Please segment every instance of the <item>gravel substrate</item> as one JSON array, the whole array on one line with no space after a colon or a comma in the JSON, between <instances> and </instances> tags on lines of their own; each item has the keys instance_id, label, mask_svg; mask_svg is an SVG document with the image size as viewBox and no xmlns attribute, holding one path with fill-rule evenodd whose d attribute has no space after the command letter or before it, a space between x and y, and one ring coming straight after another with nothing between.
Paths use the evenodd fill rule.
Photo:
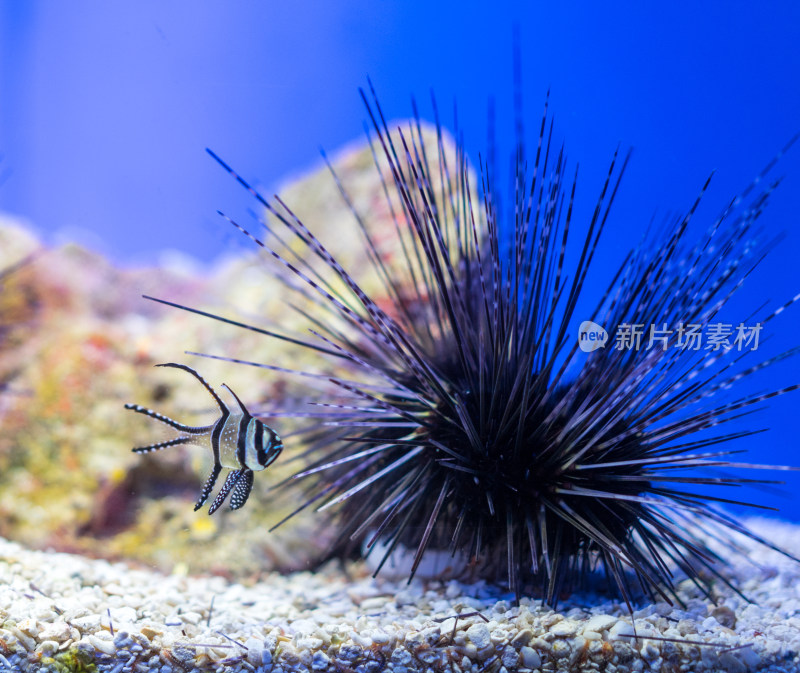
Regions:
<instances>
[{"instance_id":1,"label":"gravel substrate","mask_svg":"<svg viewBox=\"0 0 800 673\"><path fill-rule=\"evenodd\" d=\"M731 562L731 578L753 602L747 602L720 583L718 605L710 604L688 581L679 584L686 611L662 603L641 605L633 616L639 638L634 640L630 614L622 603L600 596L571 596L554 611L526 598L518 607L501 590L482 584L372 580L360 565L353 566L355 577L347 578L332 565L321 572L266 576L253 586L231 583L220 577L169 576L79 556L33 551L0 539L0 670L74 672L91 671L179 673L183 671L256 671L274 673L325 671L372 673L491 671L502 673L537 671L604 671L612 673L639 671L800 671L800 564L753 544L750 558ZM800 529L789 524L760 520L751 524L761 535L799 551Z\"/></svg>"}]
</instances>

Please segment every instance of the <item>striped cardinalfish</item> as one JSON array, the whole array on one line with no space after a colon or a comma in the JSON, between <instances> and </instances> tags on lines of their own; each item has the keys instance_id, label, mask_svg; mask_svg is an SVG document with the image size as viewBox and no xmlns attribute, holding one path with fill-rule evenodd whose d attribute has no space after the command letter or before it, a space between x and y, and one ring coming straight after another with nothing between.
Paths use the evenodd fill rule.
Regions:
<instances>
[{"instance_id":1,"label":"striped cardinalfish","mask_svg":"<svg viewBox=\"0 0 800 673\"><path fill-rule=\"evenodd\" d=\"M254 472L263 470L275 460L283 449L282 441L274 430L250 414L242 402L230 387L223 385L235 399L240 408L240 412L232 412L209 384L193 369L185 365L174 363L166 363L155 366L177 368L188 372L198 379L213 398L221 410L221 416L213 424L205 426L187 426L157 412L135 404L125 404L125 408L145 415L174 428L184 434L172 439L132 449L136 453L147 453L182 444L193 444L210 445L213 456L213 469L203 487L200 497L195 506L195 511L201 508L211 493L222 469L230 470L222 487L210 506L208 514L213 514L231 493L230 509L235 510L241 508L246 502L253 486Z\"/></svg>"}]
</instances>

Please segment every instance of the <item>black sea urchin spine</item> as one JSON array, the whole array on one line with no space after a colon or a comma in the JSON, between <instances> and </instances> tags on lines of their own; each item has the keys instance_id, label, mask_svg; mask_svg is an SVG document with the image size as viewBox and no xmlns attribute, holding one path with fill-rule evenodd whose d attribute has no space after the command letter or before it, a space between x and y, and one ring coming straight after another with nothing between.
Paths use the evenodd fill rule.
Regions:
<instances>
[{"instance_id":1,"label":"black sea urchin spine","mask_svg":"<svg viewBox=\"0 0 800 673\"><path fill-rule=\"evenodd\" d=\"M334 175L364 237L365 251L379 286L367 292L280 198L271 203L235 176L306 248L307 256L295 256L279 237L261 239L235 224L271 255L288 289L312 299L311 339L276 333L211 316L311 348L331 359L330 371L298 372L317 381L319 411L297 415L318 417L308 431L305 469L295 476L305 488L302 506L327 511L337 531L338 551L360 544L383 550L378 570L398 546L414 549L411 577L428 549L445 549L471 559L486 578L506 582L517 595L538 585L545 600L552 605L600 564L628 602L637 588L670 600L675 565L709 594L709 575L720 577L720 558L705 541L710 534L735 551L730 530L766 543L709 503L738 501L693 490L700 485L729 486L756 480L700 475L699 467L764 467L731 463L725 443L756 431L712 435L705 431L743 415L755 405L798 386L716 402L717 396L757 371L796 353L797 349L744 368L740 362L754 354L680 349L675 331L652 348L606 348L582 355L575 337L576 307L629 158L614 155L574 264L567 263L578 172L568 171L564 150L551 147L552 126L545 107L534 158L527 164L520 137L514 167L513 218L501 224L489 170L482 165L477 183L460 144L449 151L437 118L435 147L426 141L419 118L391 133L373 91L372 103L362 94L375 134L370 140L395 241L392 258ZM626 258L589 316L602 325L711 325L771 244L756 244L752 230L775 183L753 196L752 186L730 204L695 243L688 241L688 225L700 200L664 236L651 232ZM784 306L759 321L767 324ZM288 373L275 365L248 363Z\"/></svg>"}]
</instances>

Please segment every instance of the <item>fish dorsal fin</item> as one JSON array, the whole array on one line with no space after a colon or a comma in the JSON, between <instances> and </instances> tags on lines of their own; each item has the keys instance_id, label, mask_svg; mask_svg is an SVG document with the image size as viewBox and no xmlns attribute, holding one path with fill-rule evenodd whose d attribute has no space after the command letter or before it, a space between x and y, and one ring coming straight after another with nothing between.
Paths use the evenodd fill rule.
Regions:
<instances>
[{"instance_id":1,"label":"fish dorsal fin","mask_svg":"<svg viewBox=\"0 0 800 673\"><path fill-rule=\"evenodd\" d=\"M214 399L222 411L223 415L229 414L230 412L227 406L214 390L203 378L197 371L186 365L175 363L165 363L161 364L157 364L156 367L170 367L184 370L193 375L205 388Z\"/></svg>"},{"instance_id":2,"label":"fish dorsal fin","mask_svg":"<svg viewBox=\"0 0 800 673\"><path fill-rule=\"evenodd\" d=\"M243 403L236 394L228 385L223 383L222 386L228 390L235 399L239 405L244 415L248 418L252 418L252 416L247 409Z\"/></svg>"}]
</instances>

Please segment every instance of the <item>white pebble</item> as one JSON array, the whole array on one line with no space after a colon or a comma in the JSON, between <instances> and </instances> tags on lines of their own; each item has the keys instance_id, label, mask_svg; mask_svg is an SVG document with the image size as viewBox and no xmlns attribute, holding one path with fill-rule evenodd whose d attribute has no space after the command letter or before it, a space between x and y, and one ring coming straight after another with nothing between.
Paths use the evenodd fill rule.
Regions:
<instances>
[{"instance_id":1,"label":"white pebble","mask_svg":"<svg viewBox=\"0 0 800 673\"><path fill-rule=\"evenodd\" d=\"M475 646L479 650L489 647L491 644L491 637L489 629L485 623L477 623L469 627L466 632L466 635Z\"/></svg>"},{"instance_id":2,"label":"white pebble","mask_svg":"<svg viewBox=\"0 0 800 673\"><path fill-rule=\"evenodd\" d=\"M101 619L98 614L91 614L86 616L75 619L71 621L72 625L82 632L95 632L100 629Z\"/></svg>"},{"instance_id":3,"label":"white pebble","mask_svg":"<svg viewBox=\"0 0 800 673\"><path fill-rule=\"evenodd\" d=\"M60 643L68 640L71 636L71 629L69 625L63 622L53 622L55 623L46 624L39 635L44 640L52 640Z\"/></svg>"},{"instance_id":4,"label":"white pebble","mask_svg":"<svg viewBox=\"0 0 800 673\"><path fill-rule=\"evenodd\" d=\"M85 639L94 649L109 655L115 654L116 648L113 641L99 637L106 634L102 633L95 635L90 635Z\"/></svg>"},{"instance_id":5,"label":"white pebble","mask_svg":"<svg viewBox=\"0 0 800 673\"><path fill-rule=\"evenodd\" d=\"M569 620L562 620L550 628L549 632L556 637L566 637L574 635L578 629L578 624Z\"/></svg>"},{"instance_id":6,"label":"white pebble","mask_svg":"<svg viewBox=\"0 0 800 673\"><path fill-rule=\"evenodd\" d=\"M36 642L34 638L26 634L16 627L13 626L9 626L8 630L16 636L16 638L22 645L25 649L29 651L33 651L36 646Z\"/></svg>"},{"instance_id":7,"label":"white pebble","mask_svg":"<svg viewBox=\"0 0 800 673\"><path fill-rule=\"evenodd\" d=\"M527 668L532 669L540 668L541 663L541 658L538 652L532 648L527 646L525 646L520 649L520 653L523 665Z\"/></svg>"},{"instance_id":8,"label":"white pebble","mask_svg":"<svg viewBox=\"0 0 800 673\"><path fill-rule=\"evenodd\" d=\"M311 666L313 670L317 670L319 671L328 669L330 663L330 659L323 651L318 651L314 653L312 659Z\"/></svg>"},{"instance_id":9,"label":"white pebble","mask_svg":"<svg viewBox=\"0 0 800 673\"><path fill-rule=\"evenodd\" d=\"M501 661L503 665L508 668L514 668L518 665L519 655L514 648L510 646L506 646L501 657Z\"/></svg>"},{"instance_id":10,"label":"white pebble","mask_svg":"<svg viewBox=\"0 0 800 673\"><path fill-rule=\"evenodd\" d=\"M390 637L386 632L379 629L375 629L368 634L371 639L374 643L383 645L389 643Z\"/></svg>"},{"instance_id":11,"label":"white pebble","mask_svg":"<svg viewBox=\"0 0 800 673\"><path fill-rule=\"evenodd\" d=\"M750 669L738 658L731 652L724 652L719 655L719 664L723 669L729 673L745 673Z\"/></svg>"},{"instance_id":12,"label":"white pebble","mask_svg":"<svg viewBox=\"0 0 800 673\"><path fill-rule=\"evenodd\" d=\"M593 616L583 624L584 631L592 631L600 633L610 628L618 622L618 618L607 614L599 614Z\"/></svg>"},{"instance_id":13,"label":"white pebble","mask_svg":"<svg viewBox=\"0 0 800 673\"><path fill-rule=\"evenodd\" d=\"M738 653L744 663L745 663L749 670L754 670L762 665L761 657L757 653L753 651L751 647L746 647L738 650Z\"/></svg>"},{"instance_id":14,"label":"white pebble","mask_svg":"<svg viewBox=\"0 0 800 673\"><path fill-rule=\"evenodd\" d=\"M441 633L445 634L449 637L453 632L454 628L457 624L455 618L449 618L440 624L440 629Z\"/></svg>"},{"instance_id":15,"label":"white pebble","mask_svg":"<svg viewBox=\"0 0 800 673\"><path fill-rule=\"evenodd\" d=\"M370 611L379 609L384 607L388 600L388 597L381 596L377 597L368 598L362 601L359 606L360 610L365 611Z\"/></svg>"},{"instance_id":16,"label":"white pebble","mask_svg":"<svg viewBox=\"0 0 800 673\"><path fill-rule=\"evenodd\" d=\"M40 626L35 619L27 618L20 621L16 625L19 630L28 635L34 637L38 635L41 630Z\"/></svg>"},{"instance_id":17,"label":"white pebble","mask_svg":"<svg viewBox=\"0 0 800 673\"><path fill-rule=\"evenodd\" d=\"M609 631L609 635L611 639L615 640L619 639L628 642L629 638L634 636L635 632L633 626L622 621L618 621Z\"/></svg>"},{"instance_id":18,"label":"white pebble","mask_svg":"<svg viewBox=\"0 0 800 673\"><path fill-rule=\"evenodd\" d=\"M50 640L44 640L36 647L35 652L43 656L52 656L58 649L59 645L57 642Z\"/></svg>"}]
</instances>

